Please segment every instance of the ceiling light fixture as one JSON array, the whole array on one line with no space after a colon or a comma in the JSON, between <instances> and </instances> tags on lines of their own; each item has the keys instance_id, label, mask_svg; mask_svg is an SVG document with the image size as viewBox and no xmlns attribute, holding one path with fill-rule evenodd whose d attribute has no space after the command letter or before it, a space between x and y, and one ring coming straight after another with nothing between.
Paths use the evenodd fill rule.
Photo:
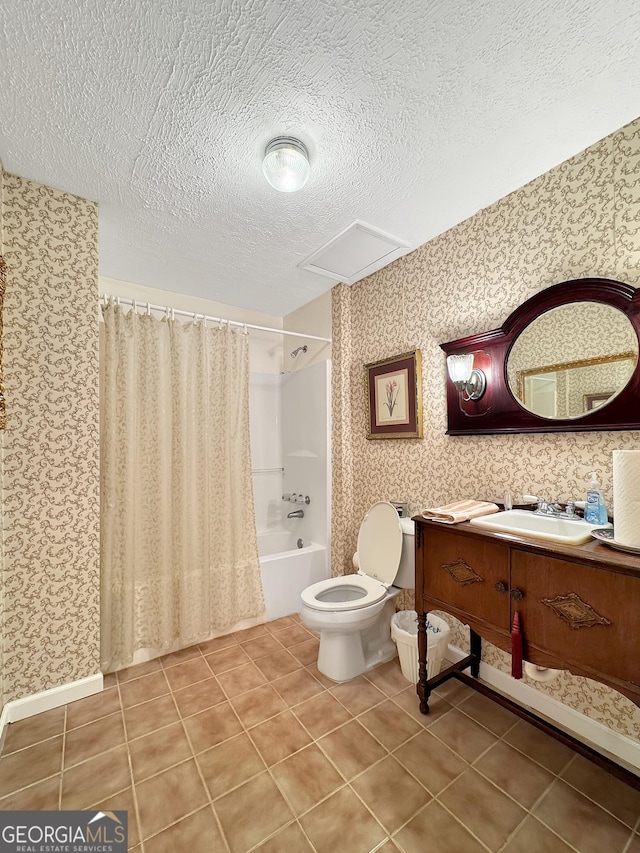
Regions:
<instances>
[{"instance_id":1,"label":"ceiling light fixture","mask_svg":"<svg viewBox=\"0 0 640 853\"><path fill-rule=\"evenodd\" d=\"M274 139L267 145L262 166L264 176L270 185L277 190L283 192L294 192L302 188L307 182L310 172L309 156L306 146L299 140L289 137L279 137Z\"/></svg>"}]
</instances>

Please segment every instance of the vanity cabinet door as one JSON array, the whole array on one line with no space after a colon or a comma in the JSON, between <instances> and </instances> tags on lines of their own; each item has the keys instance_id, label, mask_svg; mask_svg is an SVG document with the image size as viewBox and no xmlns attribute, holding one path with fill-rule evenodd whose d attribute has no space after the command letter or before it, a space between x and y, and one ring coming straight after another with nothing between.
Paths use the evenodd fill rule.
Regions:
<instances>
[{"instance_id":1,"label":"vanity cabinet door","mask_svg":"<svg viewBox=\"0 0 640 853\"><path fill-rule=\"evenodd\" d=\"M520 611L525 642L525 658L527 649L536 649L560 656L576 674L606 673L614 678L640 685L640 632L637 627L640 610L640 576L615 573L537 554L512 550L511 586L523 592L522 601L512 602L512 608Z\"/></svg>"},{"instance_id":2,"label":"vanity cabinet door","mask_svg":"<svg viewBox=\"0 0 640 853\"><path fill-rule=\"evenodd\" d=\"M452 528L439 529L431 524L425 532L424 550L424 594L436 607L441 603L440 609L450 612L465 621L465 615L477 618L500 630L509 631L509 598L508 593L509 571L509 555L507 546L480 538L457 534Z\"/></svg>"}]
</instances>

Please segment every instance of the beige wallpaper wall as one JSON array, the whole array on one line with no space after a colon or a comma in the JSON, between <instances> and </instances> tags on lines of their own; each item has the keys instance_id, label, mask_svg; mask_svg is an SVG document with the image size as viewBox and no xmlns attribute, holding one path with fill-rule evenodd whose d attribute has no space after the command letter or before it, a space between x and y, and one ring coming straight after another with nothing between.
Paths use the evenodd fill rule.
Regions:
<instances>
[{"instance_id":1,"label":"beige wallpaper wall","mask_svg":"<svg viewBox=\"0 0 640 853\"><path fill-rule=\"evenodd\" d=\"M640 448L640 432L618 432L498 436L446 437L445 358L438 344L498 327L523 300L557 282L585 276L609 277L640 286L640 118L364 281L351 286L339 285L333 290L333 449L334 458L332 548L333 571L349 570L359 524L369 504L380 499L407 499L414 511L461 498L499 499L505 492L583 498L589 471L599 470L607 503L612 504L611 453L616 448ZM366 440L364 364L417 348L422 350L424 418L424 440ZM640 730L640 710L619 694L585 679L563 675L560 681L540 688L588 715L634 738ZM505 654L485 643L484 659L506 671L511 671ZM454 640L461 646L467 641L457 626ZM411 596L404 596L403 606L412 606Z\"/></svg>"},{"instance_id":2,"label":"beige wallpaper wall","mask_svg":"<svg viewBox=\"0 0 640 853\"><path fill-rule=\"evenodd\" d=\"M7 428L2 434L3 598L1 666L3 702L99 673L99 509L97 205L91 202L0 171L2 248L9 270L5 306L5 389L7 404Z\"/></svg>"}]
</instances>

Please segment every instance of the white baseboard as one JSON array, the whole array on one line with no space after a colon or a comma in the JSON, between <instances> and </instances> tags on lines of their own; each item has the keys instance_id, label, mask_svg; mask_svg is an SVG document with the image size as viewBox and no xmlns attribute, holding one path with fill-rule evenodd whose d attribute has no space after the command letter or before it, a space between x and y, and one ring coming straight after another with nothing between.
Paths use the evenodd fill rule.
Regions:
<instances>
[{"instance_id":1,"label":"white baseboard","mask_svg":"<svg viewBox=\"0 0 640 853\"><path fill-rule=\"evenodd\" d=\"M590 718L546 694L486 663L480 662L480 679L520 705L529 708L581 741L617 760L621 765L640 770L640 741L613 730L601 723ZM449 660L455 663L468 655L456 646L449 645L447 655Z\"/></svg>"},{"instance_id":2,"label":"white baseboard","mask_svg":"<svg viewBox=\"0 0 640 853\"><path fill-rule=\"evenodd\" d=\"M0 718L0 738L7 723L15 722L89 696L102 691L103 687L103 673L93 675L28 696L8 702L3 708Z\"/></svg>"}]
</instances>

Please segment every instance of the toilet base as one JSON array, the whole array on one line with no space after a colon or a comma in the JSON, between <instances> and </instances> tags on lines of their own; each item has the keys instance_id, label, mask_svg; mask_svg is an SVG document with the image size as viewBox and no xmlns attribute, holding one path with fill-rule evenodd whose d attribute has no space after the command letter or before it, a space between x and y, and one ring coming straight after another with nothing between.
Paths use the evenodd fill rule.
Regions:
<instances>
[{"instance_id":1,"label":"toilet base","mask_svg":"<svg viewBox=\"0 0 640 853\"><path fill-rule=\"evenodd\" d=\"M372 625L362 630L341 631L333 629L329 631L321 631L319 653L317 665L320 672L328 678L338 683L349 681L379 665L393 659L398 652L390 634L391 619L395 611L394 594L385 603Z\"/></svg>"}]
</instances>

